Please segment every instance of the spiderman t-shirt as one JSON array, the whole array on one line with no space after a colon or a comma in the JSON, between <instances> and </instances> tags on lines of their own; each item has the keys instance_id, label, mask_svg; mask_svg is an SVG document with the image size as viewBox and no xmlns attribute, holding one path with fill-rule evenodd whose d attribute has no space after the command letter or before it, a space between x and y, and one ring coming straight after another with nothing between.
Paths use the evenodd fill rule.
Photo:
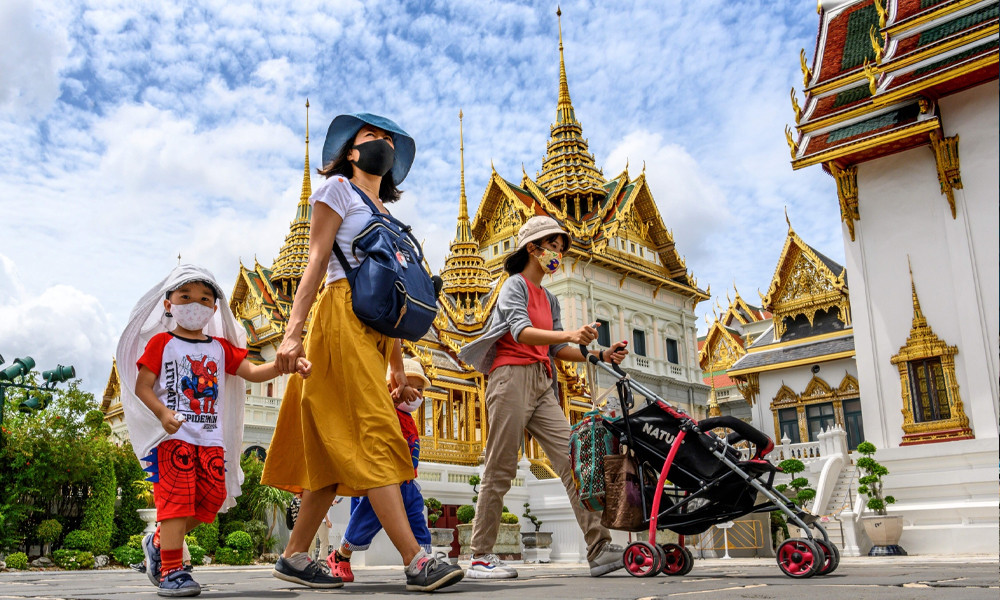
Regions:
<instances>
[{"instance_id":1,"label":"spiderman t-shirt","mask_svg":"<svg viewBox=\"0 0 1000 600\"><path fill-rule=\"evenodd\" d=\"M168 437L200 446L224 446L222 427L223 417L224 380L223 373L233 375L247 355L247 350L235 347L223 338L210 338L203 340L192 340L168 332L158 334L149 341L142 355L137 362L137 367L146 367L158 377L152 389L168 409L184 415L185 420L179 430Z\"/></svg>"}]
</instances>

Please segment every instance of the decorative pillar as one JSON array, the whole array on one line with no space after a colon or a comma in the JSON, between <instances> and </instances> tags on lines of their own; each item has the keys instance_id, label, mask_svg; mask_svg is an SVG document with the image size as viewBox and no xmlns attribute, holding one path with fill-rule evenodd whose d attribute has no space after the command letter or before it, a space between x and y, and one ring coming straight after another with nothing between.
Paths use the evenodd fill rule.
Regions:
<instances>
[{"instance_id":1,"label":"decorative pillar","mask_svg":"<svg viewBox=\"0 0 1000 600\"><path fill-rule=\"evenodd\" d=\"M857 167L853 166L843 169L838 168L834 162L829 162L829 168L836 181L842 221L847 225L851 240L855 242L855 221L860 220L858 201L857 174Z\"/></svg>"}]
</instances>

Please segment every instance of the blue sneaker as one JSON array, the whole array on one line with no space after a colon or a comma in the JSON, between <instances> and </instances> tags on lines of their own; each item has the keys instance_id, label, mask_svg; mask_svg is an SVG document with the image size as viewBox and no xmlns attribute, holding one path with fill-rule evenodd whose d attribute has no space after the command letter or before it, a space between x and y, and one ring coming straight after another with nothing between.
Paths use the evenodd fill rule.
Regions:
<instances>
[{"instance_id":1,"label":"blue sneaker","mask_svg":"<svg viewBox=\"0 0 1000 600\"><path fill-rule=\"evenodd\" d=\"M195 582L190 574L182 569L170 572L159 584L158 595L168 597L181 597L196 596L201 593L201 588L199 584Z\"/></svg>"},{"instance_id":2,"label":"blue sneaker","mask_svg":"<svg viewBox=\"0 0 1000 600\"><path fill-rule=\"evenodd\" d=\"M153 543L154 534L148 534L143 538L142 547L145 558L145 571L149 579L154 586L160 587L161 567L161 562L160 549L155 547Z\"/></svg>"},{"instance_id":3,"label":"blue sneaker","mask_svg":"<svg viewBox=\"0 0 1000 600\"><path fill-rule=\"evenodd\" d=\"M282 556L277 561L272 571L273 576L282 580L318 589L330 589L343 587L344 583L341 578L332 576L323 569L315 562L309 559L306 567L300 570L296 568L286 559Z\"/></svg>"}]
</instances>

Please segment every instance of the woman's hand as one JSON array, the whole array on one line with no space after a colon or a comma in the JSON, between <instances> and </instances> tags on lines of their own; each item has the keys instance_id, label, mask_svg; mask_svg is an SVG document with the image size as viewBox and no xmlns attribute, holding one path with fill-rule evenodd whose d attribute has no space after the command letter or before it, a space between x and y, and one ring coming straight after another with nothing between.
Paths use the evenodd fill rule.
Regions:
<instances>
[{"instance_id":1,"label":"woman's hand","mask_svg":"<svg viewBox=\"0 0 1000 600\"><path fill-rule=\"evenodd\" d=\"M597 329L593 325L586 325L577 330L567 331L567 342L573 344L581 344L585 346L588 345L598 337Z\"/></svg>"},{"instance_id":2,"label":"woman's hand","mask_svg":"<svg viewBox=\"0 0 1000 600\"><path fill-rule=\"evenodd\" d=\"M390 390L390 394L395 405L411 402L419 398L419 395L416 389L409 385L407 377L404 371L393 371L392 376L392 381Z\"/></svg>"},{"instance_id":3,"label":"woman's hand","mask_svg":"<svg viewBox=\"0 0 1000 600\"><path fill-rule=\"evenodd\" d=\"M275 360L275 366L280 374L287 374L296 371L297 364L299 358L305 358L305 353L300 336L287 331L278 349Z\"/></svg>"},{"instance_id":4,"label":"woman's hand","mask_svg":"<svg viewBox=\"0 0 1000 600\"><path fill-rule=\"evenodd\" d=\"M620 364L629 353L626 347L628 342L624 341L616 344L603 352L604 359L616 364Z\"/></svg>"}]
</instances>

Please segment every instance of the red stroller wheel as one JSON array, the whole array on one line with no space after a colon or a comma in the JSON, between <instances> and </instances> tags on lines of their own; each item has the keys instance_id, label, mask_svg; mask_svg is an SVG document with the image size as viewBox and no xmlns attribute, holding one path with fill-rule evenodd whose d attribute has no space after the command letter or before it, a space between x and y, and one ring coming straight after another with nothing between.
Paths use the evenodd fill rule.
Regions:
<instances>
[{"instance_id":1,"label":"red stroller wheel","mask_svg":"<svg viewBox=\"0 0 1000 600\"><path fill-rule=\"evenodd\" d=\"M776 553L778 564L783 573L792 578L809 578L818 572L825 561L823 550L811 541L804 539L797 539L793 538L785 541L779 545Z\"/></svg>"},{"instance_id":2,"label":"red stroller wheel","mask_svg":"<svg viewBox=\"0 0 1000 600\"><path fill-rule=\"evenodd\" d=\"M819 576L827 575L833 572L839 566L840 556L839 550L833 543L817 538L813 542L824 552L825 560L816 574Z\"/></svg>"},{"instance_id":3,"label":"red stroller wheel","mask_svg":"<svg viewBox=\"0 0 1000 600\"><path fill-rule=\"evenodd\" d=\"M632 576L639 577L649 577L654 576L662 570L664 562L662 551L659 547L650 544L646 542L634 542L626 547L623 558L625 568Z\"/></svg>"},{"instance_id":4,"label":"red stroller wheel","mask_svg":"<svg viewBox=\"0 0 1000 600\"><path fill-rule=\"evenodd\" d=\"M665 555L665 559L663 565L662 572L669 576L683 576L690 572L693 566L693 557L687 549L677 544L671 543L660 546Z\"/></svg>"}]
</instances>

